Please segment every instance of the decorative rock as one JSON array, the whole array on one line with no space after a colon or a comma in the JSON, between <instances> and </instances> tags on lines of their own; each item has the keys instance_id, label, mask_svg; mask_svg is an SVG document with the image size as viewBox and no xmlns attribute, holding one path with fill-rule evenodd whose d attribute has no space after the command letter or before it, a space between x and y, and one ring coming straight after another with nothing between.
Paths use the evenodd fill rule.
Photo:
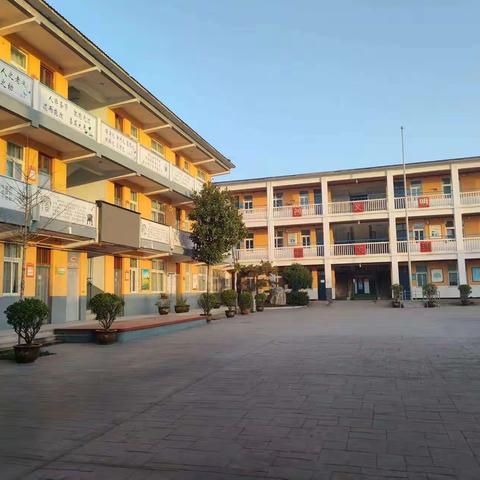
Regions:
<instances>
[{"instance_id":1,"label":"decorative rock","mask_svg":"<svg viewBox=\"0 0 480 480\"><path fill-rule=\"evenodd\" d=\"M270 300L269 300L271 305L286 305L286 295L285 291L283 287L272 287L270 291Z\"/></svg>"}]
</instances>

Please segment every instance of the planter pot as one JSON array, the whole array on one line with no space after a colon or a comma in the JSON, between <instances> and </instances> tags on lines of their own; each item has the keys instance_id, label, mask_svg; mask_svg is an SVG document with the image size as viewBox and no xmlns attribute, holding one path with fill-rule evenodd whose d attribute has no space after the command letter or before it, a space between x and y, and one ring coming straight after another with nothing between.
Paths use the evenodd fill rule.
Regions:
<instances>
[{"instance_id":1,"label":"planter pot","mask_svg":"<svg viewBox=\"0 0 480 480\"><path fill-rule=\"evenodd\" d=\"M233 310L227 309L229 310L225 310L226 317L229 318L233 318L235 315L235 310L231 309Z\"/></svg>"},{"instance_id":2,"label":"planter pot","mask_svg":"<svg viewBox=\"0 0 480 480\"><path fill-rule=\"evenodd\" d=\"M257 304L256 309L257 312L263 312L264 310L264 305L261 305Z\"/></svg>"},{"instance_id":3,"label":"planter pot","mask_svg":"<svg viewBox=\"0 0 480 480\"><path fill-rule=\"evenodd\" d=\"M184 313L189 312L190 306L188 305L184 306L182 305L178 305L180 306L175 305L175 312L178 313Z\"/></svg>"},{"instance_id":4,"label":"planter pot","mask_svg":"<svg viewBox=\"0 0 480 480\"><path fill-rule=\"evenodd\" d=\"M432 308L437 306L437 303L436 302L432 300L433 301L426 301L424 306L426 307L424 308Z\"/></svg>"},{"instance_id":5,"label":"planter pot","mask_svg":"<svg viewBox=\"0 0 480 480\"><path fill-rule=\"evenodd\" d=\"M251 308L241 308L240 310L242 315L247 315L251 313Z\"/></svg>"},{"instance_id":6,"label":"planter pot","mask_svg":"<svg viewBox=\"0 0 480 480\"><path fill-rule=\"evenodd\" d=\"M392 302L392 307L395 308L403 308L403 302L394 300Z\"/></svg>"},{"instance_id":7,"label":"planter pot","mask_svg":"<svg viewBox=\"0 0 480 480\"><path fill-rule=\"evenodd\" d=\"M158 307L158 311L160 315L167 315L169 313L170 309L169 307Z\"/></svg>"},{"instance_id":8,"label":"planter pot","mask_svg":"<svg viewBox=\"0 0 480 480\"><path fill-rule=\"evenodd\" d=\"M40 351L40 344L32 344L28 345L24 344L22 345L15 345L14 347L15 359L17 363L32 363L38 358Z\"/></svg>"},{"instance_id":9,"label":"planter pot","mask_svg":"<svg viewBox=\"0 0 480 480\"><path fill-rule=\"evenodd\" d=\"M97 330L95 331L96 335L96 338L98 343L102 345L107 345L112 344L117 342L118 336L118 330L107 330L109 331L101 330Z\"/></svg>"}]
</instances>

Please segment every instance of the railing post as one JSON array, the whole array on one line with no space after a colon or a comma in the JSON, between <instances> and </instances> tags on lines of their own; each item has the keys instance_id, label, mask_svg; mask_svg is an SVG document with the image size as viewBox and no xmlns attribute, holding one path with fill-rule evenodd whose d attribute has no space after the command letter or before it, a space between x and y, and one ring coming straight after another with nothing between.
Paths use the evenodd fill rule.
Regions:
<instances>
[{"instance_id":1,"label":"railing post","mask_svg":"<svg viewBox=\"0 0 480 480\"><path fill-rule=\"evenodd\" d=\"M274 231L273 212L273 185L271 181L266 182L267 206L266 216L267 222L267 236L268 240L267 247L267 255L270 262L274 261L275 257L275 244L274 239L275 235Z\"/></svg>"},{"instance_id":2,"label":"railing post","mask_svg":"<svg viewBox=\"0 0 480 480\"><path fill-rule=\"evenodd\" d=\"M35 110L40 111L40 107L39 96L40 98L39 90L39 86L40 84L38 80L34 79L33 78L32 89L32 108Z\"/></svg>"}]
</instances>

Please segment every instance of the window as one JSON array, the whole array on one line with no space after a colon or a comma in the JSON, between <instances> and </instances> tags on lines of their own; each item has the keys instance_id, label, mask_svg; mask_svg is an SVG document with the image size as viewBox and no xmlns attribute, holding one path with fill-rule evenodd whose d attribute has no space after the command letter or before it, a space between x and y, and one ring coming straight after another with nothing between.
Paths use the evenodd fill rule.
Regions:
<instances>
[{"instance_id":1,"label":"window","mask_svg":"<svg viewBox=\"0 0 480 480\"><path fill-rule=\"evenodd\" d=\"M207 181L206 180L206 175L204 171L199 169L197 169L197 178L203 182Z\"/></svg>"},{"instance_id":2,"label":"window","mask_svg":"<svg viewBox=\"0 0 480 480\"><path fill-rule=\"evenodd\" d=\"M138 259L131 258L130 261L130 292L134 293L139 291L139 272Z\"/></svg>"},{"instance_id":3,"label":"window","mask_svg":"<svg viewBox=\"0 0 480 480\"><path fill-rule=\"evenodd\" d=\"M245 210L249 210L253 209L253 199L252 195L245 195L244 198L244 208Z\"/></svg>"},{"instance_id":4,"label":"window","mask_svg":"<svg viewBox=\"0 0 480 480\"><path fill-rule=\"evenodd\" d=\"M413 226L413 237L415 241L422 241L425 239L424 226L425 225L417 224Z\"/></svg>"},{"instance_id":5,"label":"window","mask_svg":"<svg viewBox=\"0 0 480 480\"><path fill-rule=\"evenodd\" d=\"M156 259L152 260L151 277L151 286L152 292L161 292L165 291L165 264L163 260Z\"/></svg>"},{"instance_id":6,"label":"window","mask_svg":"<svg viewBox=\"0 0 480 480\"><path fill-rule=\"evenodd\" d=\"M424 265L417 265L416 268L416 280L417 286L422 287L428 283L427 274L427 267Z\"/></svg>"},{"instance_id":7,"label":"window","mask_svg":"<svg viewBox=\"0 0 480 480\"><path fill-rule=\"evenodd\" d=\"M18 48L13 45L11 45L11 63L17 67L25 71L26 71L27 67L27 55L22 51Z\"/></svg>"},{"instance_id":8,"label":"window","mask_svg":"<svg viewBox=\"0 0 480 480\"><path fill-rule=\"evenodd\" d=\"M164 156L164 146L159 142L153 139L151 139L151 149L163 156Z\"/></svg>"},{"instance_id":9,"label":"window","mask_svg":"<svg viewBox=\"0 0 480 480\"><path fill-rule=\"evenodd\" d=\"M45 248L37 247L36 252L36 261L37 265L46 266L50 266L51 260L51 252L49 249Z\"/></svg>"},{"instance_id":10,"label":"window","mask_svg":"<svg viewBox=\"0 0 480 480\"><path fill-rule=\"evenodd\" d=\"M19 245L6 243L4 246L3 280L3 294L18 294L19 290L21 265L21 250Z\"/></svg>"},{"instance_id":11,"label":"window","mask_svg":"<svg viewBox=\"0 0 480 480\"><path fill-rule=\"evenodd\" d=\"M446 238L449 239L455 239L455 231L454 222L452 221L447 221L445 225L446 227Z\"/></svg>"},{"instance_id":12,"label":"window","mask_svg":"<svg viewBox=\"0 0 480 480\"><path fill-rule=\"evenodd\" d=\"M323 233L323 229L315 229L316 245L323 245L324 243Z\"/></svg>"},{"instance_id":13,"label":"window","mask_svg":"<svg viewBox=\"0 0 480 480\"><path fill-rule=\"evenodd\" d=\"M138 211L138 193L134 191L131 191L130 194L130 210L134 211Z\"/></svg>"},{"instance_id":14,"label":"window","mask_svg":"<svg viewBox=\"0 0 480 480\"><path fill-rule=\"evenodd\" d=\"M178 167L180 167L180 156L176 151L175 153L175 165Z\"/></svg>"},{"instance_id":15,"label":"window","mask_svg":"<svg viewBox=\"0 0 480 480\"><path fill-rule=\"evenodd\" d=\"M198 290L201 291L206 291L206 286L207 286L206 282L207 272L207 267L205 266L199 266L198 269Z\"/></svg>"},{"instance_id":16,"label":"window","mask_svg":"<svg viewBox=\"0 0 480 480\"><path fill-rule=\"evenodd\" d=\"M282 248L284 245L284 234L283 230L276 230L275 233L274 240L274 244L275 248Z\"/></svg>"},{"instance_id":17,"label":"window","mask_svg":"<svg viewBox=\"0 0 480 480\"><path fill-rule=\"evenodd\" d=\"M44 85L52 89L54 88L54 75L52 71L47 67L43 64L41 64L40 67L40 82Z\"/></svg>"},{"instance_id":18,"label":"window","mask_svg":"<svg viewBox=\"0 0 480 480\"><path fill-rule=\"evenodd\" d=\"M472 281L476 282L480 282L480 267L472 267Z\"/></svg>"},{"instance_id":19,"label":"window","mask_svg":"<svg viewBox=\"0 0 480 480\"><path fill-rule=\"evenodd\" d=\"M316 205L320 205L322 202L322 194L321 190L317 189L314 189L314 204Z\"/></svg>"},{"instance_id":20,"label":"window","mask_svg":"<svg viewBox=\"0 0 480 480\"><path fill-rule=\"evenodd\" d=\"M152 216L152 221L163 224L167 223L166 222L166 208L165 204L157 200L152 200L151 206Z\"/></svg>"},{"instance_id":21,"label":"window","mask_svg":"<svg viewBox=\"0 0 480 480\"><path fill-rule=\"evenodd\" d=\"M245 249L254 249L254 234L251 232L249 232L246 237L245 240Z\"/></svg>"},{"instance_id":22,"label":"window","mask_svg":"<svg viewBox=\"0 0 480 480\"><path fill-rule=\"evenodd\" d=\"M38 160L39 184L40 187L48 189L51 189L52 171L52 158L44 154L40 153Z\"/></svg>"},{"instance_id":23,"label":"window","mask_svg":"<svg viewBox=\"0 0 480 480\"><path fill-rule=\"evenodd\" d=\"M454 264L449 264L448 269L448 278L449 286L457 286L458 284L458 275L457 266Z\"/></svg>"},{"instance_id":24,"label":"window","mask_svg":"<svg viewBox=\"0 0 480 480\"><path fill-rule=\"evenodd\" d=\"M191 290L191 275L192 277L191 269L191 265L189 264L185 264L185 281L184 285L185 289L185 292L190 292Z\"/></svg>"},{"instance_id":25,"label":"window","mask_svg":"<svg viewBox=\"0 0 480 480\"><path fill-rule=\"evenodd\" d=\"M394 196L395 198L404 197L405 195L404 183L403 180L398 180L394 181Z\"/></svg>"},{"instance_id":26,"label":"window","mask_svg":"<svg viewBox=\"0 0 480 480\"><path fill-rule=\"evenodd\" d=\"M301 230L301 232L302 246L307 247L311 245L311 243L310 230Z\"/></svg>"},{"instance_id":27,"label":"window","mask_svg":"<svg viewBox=\"0 0 480 480\"><path fill-rule=\"evenodd\" d=\"M190 161L189 163L186 159L184 162L183 170L187 173L190 173Z\"/></svg>"},{"instance_id":28,"label":"window","mask_svg":"<svg viewBox=\"0 0 480 480\"><path fill-rule=\"evenodd\" d=\"M181 229L182 219L182 211L180 208L176 208L175 210L176 220L176 227L177 229Z\"/></svg>"},{"instance_id":29,"label":"window","mask_svg":"<svg viewBox=\"0 0 480 480\"><path fill-rule=\"evenodd\" d=\"M236 209L239 209L240 207L240 197L237 195L236 194L233 198L234 205Z\"/></svg>"},{"instance_id":30,"label":"window","mask_svg":"<svg viewBox=\"0 0 480 480\"><path fill-rule=\"evenodd\" d=\"M274 194L273 203L273 207L282 207L283 205L283 193L281 192L275 192Z\"/></svg>"},{"instance_id":31,"label":"window","mask_svg":"<svg viewBox=\"0 0 480 480\"><path fill-rule=\"evenodd\" d=\"M422 194L422 181L420 180L412 180L410 186L410 195L413 196L421 196Z\"/></svg>"},{"instance_id":32,"label":"window","mask_svg":"<svg viewBox=\"0 0 480 480\"><path fill-rule=\"evenodd\" d=\"M23 158L24 154L23 147L10 142L7 142L7 167L6 172L7 176L20 180L23 180Z\"/></svg>"},{"instance_id":33,"label":"window","mask_svg":"<svg viewBox=\"0 0 480 480\"><path fill-rule=\"evenodd\" d=\"M114 184L114 201L115 205L119 206L123 206L122 197L122 186L118 184Z\"/></svg>"},{"instance_id":34,"label":"window","mask_svg":"<svg viewBox=\"0 0 480 480\"><path fill-rule=\"evenodd\" d=\"M116 112L115 114L115 128L120 131L123 132L123 121L122 117L120 117Z\"/></svg>"},{"instance_id":35,"label":"window","mask_svg":"<svg viewBox=\"0 0 480 480\"><path fill-rule=\"evenodd\" d=\"M443 194L446 195L451 195L452 191L451 184L451 178L449 177L447 178L442 178L442 186Z\"/></svg>"},{"instance_id":36,"label":"window","mask_svg":"<svg viewBox=\"0 0 480 480\"><path fill-rule=\"evenodd\" d=\"M404 223L398 223L396 226L396 235L397 241L406 241L407 239L407 235L406 224Z\"/></svg>"},{"instance_id":37,"label":"window","mask_svg":"<svg viewBox=\"0 0 480 480\"><path fill-rule=\"evenodd\" d=\"M300 194L300 205L305 206L307 206L309 203L309 195L308 191L301 191Z\"/></svg>"},{"instance_id":38,"label":"window","mask_svg":"<svg viewBox=\"0 0 480 480\"><path fill-rule=\"evenodd\" d=\"M130 133L131 137L135 139L136 140L138 140L139 134L138 129L135 125L131 124L131 128Z\"/></svg>"}]
</instances>

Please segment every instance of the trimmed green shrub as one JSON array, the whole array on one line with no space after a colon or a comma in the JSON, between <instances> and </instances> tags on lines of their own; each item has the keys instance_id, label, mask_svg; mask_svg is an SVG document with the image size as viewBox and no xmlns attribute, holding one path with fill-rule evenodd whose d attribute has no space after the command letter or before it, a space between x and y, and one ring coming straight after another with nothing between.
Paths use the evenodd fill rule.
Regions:
<instances>
[{"instance_id":1,"label":"trimmed green shrub","mask_svg":"<svg viewBox=\"0 0 480 480\"><path fill-rule=\"evenodd\" d=\"M9 305L5 311L7 318L7 323L12 326L17 335L24 340L27 345L31 344L40 330L41 326L46 320L49 314L49 308L43 301L33 298L26 298Z\"/></svg>"},{"instance_id":2,"label":"trimmed green shrub","mask_svg":"<svg viewBox=\"0 0 480 480\"><path fill-rule=\"evenodd\" d=\"M286 297L287 301L287 305L303 306L309 304L309 297L307 292L303 291L290 291L292 292L287 292Z\"/></svg>"},{"instance_id":3,"label":"trimmed green shrub","mask_svg":"<svg viewBox=\"0 0 480 480\"><path fill-rule=\"evenodd\" d=\"M180 295L176 297L175 307L176 306L181 307L185 307L189 306L187 299L184 296Z\"/></svg>"},{"instance_id":4,"label":"trimmed green shrub","mask_svg":"<svg viewBox=\"0 0 480 480\"><path fill-rule=\"evenodd\" d=\"M209 315L211 311L215 304L216 298L215 294L211 293L202 293L199 298L198 300L198 304L200 308L202 308L203 311L205 315Z\"/></svg>"},{"instance_id":5,"label":"trimmed green shrub","mask_svg":"<svg viewBox=\"0 0 480 480\"><path fill-rule=\"evenodd\" d=\"M312 273L308 268L303 265L295 263L284 269L282 273L282 277L289 288L293 291L297 291L303 289L311 288L312 284Z\"/></svg>"},{"instance_id":6,"label":"trimmed green shrub","mask_svg":"<svg viewBox=\"0 0 480 480\"><path fill-rule=\"evenodd\" d=\"M222 301L225 306L229 308L233 308L236 306L237 294L235 290L231 289L225 289L221 294Z\"/></svg>"},{"instance_id":7,"label":"trimmed green shrub","mask_svg":"<svg viewBox=\"0 0 480 480\"><path fill-rule=\"evenodd\" d=\"M108 293L101 293L96 295L90 300L89 307L96 316L96 319L105 331L110 330L113 323L116 318L121 312L124 306L124 300L120 297L114 294Z\"/></svg>"},{"instance_id":8,"label":"trimmed green shrub","mask_svg":"<svg viewBox=\"0 0 480 480\"><path fill-rule=\"evenodd\" d=\"M431 307L437 305L438 290L437 286L432 283L428 283L422 287L422 292L425 299L427 303L427 305Z\"/></svg>"},{"instance_id":9,"label":"trimmed green shrub","mask_svg":"<svg viewBox=\"0 0 480 480\"><path fill-rule=\"evenodd\" d=\"M241 292L238 298L239 308L240 306L241 311L245 311L251 309L253 305L253 298L252 293L247 291L242 291L244 292Z\"/></svg>"},{"instance_id":10,"label":"trimmed green shrub","mask_svg":"<svg viewBox=\"0 0 480 480\"><path fill-rule=\"evenodd\" d=\"M264 306L266 302L267 298L267 295L264 293L260 293L255 296L255 301L257 305Z\"/></svg>"},{"instance_id":11,"label":"trimmed green shrub","mask_svg":"<svg viewBox=\"0 0 480 480\"><path fill-rule=\"evenodd\" d=\"M460 294L461 304L463 305L467 305L470 303L469 298L472 292L472 288L470 285L466 284L462 284L458 286L458 287Z\"/></svg>"},{"instance_id":12,"label":"trimmed green shrub","mask_svg":"<svg viewBox=\"0 0 480 480\"><path fill-rule=\"evenodd\" d=\"M220 308L222 304L221 295L220 293L214 293L213 295L214 299L213 308L218 309L216 308Z\"/></svg>"}]
</instances>

